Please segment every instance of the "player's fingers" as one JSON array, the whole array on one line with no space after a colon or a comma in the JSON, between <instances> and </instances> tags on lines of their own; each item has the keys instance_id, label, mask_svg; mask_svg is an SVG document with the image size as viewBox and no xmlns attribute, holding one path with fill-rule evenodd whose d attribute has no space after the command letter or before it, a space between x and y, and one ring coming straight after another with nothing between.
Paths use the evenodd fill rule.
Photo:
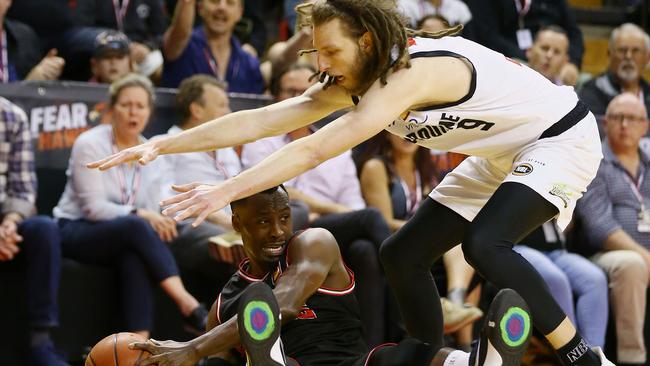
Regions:
<instances>
[{"instance_id":1,"label":"player's fingers","mask_svg":"<svg viewBox=\"0 0 650 366\"><path fill-rule=\"evenodd\" d=\"M197 213L200 209L197 205L194 205L184 210L174 217L177 223L185 220L191 217L195 217Z\"/></svg>"},{"instance_id":2,"label":"player's fingers","mask_svg":"<svg viewBox=\"0 0 650 366\"><path fill-rule=\"evenodd\" d=\"M106 163L112 159L113 155L106 157L96 161L86 164L86 167L91 169L95 169L98 168Z\"/></svg>"},{"instance_id":3,"label":"player's fingers","mask_svg":"<svg viewBox=\"0 0 650 366\"><path fill-rule=\"evenodd\" d=\"M143 155L138 161L140 165L145 165L150 162L156 159L158 155L156 152L152 151L148 151L147 153L143 154Z\"/></svg>"},{"instance_id":4,"label":"player's fingers","mask_svg":"<svg viewBox=\"0 0 650 366\"><path fill-rule=\"evenodd\" d=\"M128 345L129 349L137 349L146 351L150 353L155 354L157 353L157 347L154 345L148 342L133 342L135 343L131 343Z\"/></svg>"},{"instance_id":5,"label":"player's fingers","mask_svg":"<svg viewBox=\"0 0 650 366\"><path fill-rule=\"evenodd\" d=\"M203 183L197 182L193 182L191 183L180 185L172 185L172 189L178 192L187 192L194 189L199 186L203 185Z\"/></svg>"},{"instance_id":6,"label":"player's fingers","mask_svg":"<svg viewBox=\"0 0 650 366\"><path fill-rule=\"evenodd\" d=\"M172 197L164 200L160 202L160 206L164 207L188 201L190 199L191 199L194 193L193 191L187 191L189 192L182 193ZM162 211L163 214L167 216L171 216L166 212L174 206L170 207L169 207ZM176 209L175 211L171 211L173 212L177 211Z\"/></svg>"},{"instance_id":7,"label":"player's fingers","mask_svg":"<svg viewBox=\"0 0 650 366\"><path fill-rule=\"evenodd\" d=\"M188 198L181 202L171 206L163 210L163 215L164 214L170 217L173 217L176 222L182 221L184 219L191 216L185 215L179 220L178 216L182 213L180 212L194 206L201 205L201 203L196 197L192 197Z\"/></svg>"},{"instance_id":8,"label":"player's fingers","mask_svg":"<svg viewBox=\"0 0 650 366\"><path fill-rule=\"evenodd\" d=\"M192 226L196 228L197 227L202 223L204 222L204 221L211 212L211 210L210 209L206 207L207 208L203 209L197 218L192 224Z\"/></svg>"}]
</instances>

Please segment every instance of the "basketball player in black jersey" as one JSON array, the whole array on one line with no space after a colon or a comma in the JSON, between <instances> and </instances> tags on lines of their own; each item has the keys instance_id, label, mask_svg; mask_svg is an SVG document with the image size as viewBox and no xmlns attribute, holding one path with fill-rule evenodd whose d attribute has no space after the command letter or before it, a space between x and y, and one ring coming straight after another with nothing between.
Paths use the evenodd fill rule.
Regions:
<instances>
[{"instance_id":1,"label":"basketball player in black jersey","mask_svg":"<svg viewBox=\"0 0 650 366\"><path fill-rule=\"evenodd\" d=\"M369 351L363 341L359 311L354 294L354 274L344 265L335 238L325 229L311 229L293 234L291 228L289 197L282 185L232 203L233 226L242 236L245 251L248 257L224 288L212 308L209 318L209 332L189 342L153 341L132 346L152 352L154 356L141 362L141 365L194 365L199 359L210 356L219 358L218 365L241 365L243 352L233 351L241 342L251 366L300 365L336 365L340 366L387 365L401 366L460 365L519 365L532 327L526 303L513 290L503 290L493 302L480 340L471 354L445 348L441 349L411 338L394 345L384 345ZM282 341L278 340L282 323Z\"/></svg>"}]
</instances>

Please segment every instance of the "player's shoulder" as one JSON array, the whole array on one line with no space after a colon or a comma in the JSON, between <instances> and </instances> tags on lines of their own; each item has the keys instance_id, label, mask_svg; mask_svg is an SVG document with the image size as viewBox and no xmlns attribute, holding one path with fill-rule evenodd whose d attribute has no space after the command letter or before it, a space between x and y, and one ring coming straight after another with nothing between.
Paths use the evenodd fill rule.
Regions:
<instances>
[{"instance_id":1,"label":"player's shoulder","mask_svg":"<svg viewBox=\"0 0 650 366\"><path fill-rule=\"evenodd\" d=\"M292 239L290 243L290 253L296 255L305 256L331 254L338 253L338 244L332 233L323 228L311 228L296 234Z\"/></svg>"}]
</instances>

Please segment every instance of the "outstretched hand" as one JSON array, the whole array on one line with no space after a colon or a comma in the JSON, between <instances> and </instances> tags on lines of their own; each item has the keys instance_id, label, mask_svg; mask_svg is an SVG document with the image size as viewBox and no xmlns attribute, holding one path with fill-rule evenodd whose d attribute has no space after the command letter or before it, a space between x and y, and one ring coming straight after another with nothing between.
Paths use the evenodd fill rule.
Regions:
<instances>
[{"instance_id":1,"label":"outstretched hand","mask_svg":"<svg viewBox=\"0 0 650 366\"><path fill-rule=\"evenodd\" d=\"M195 227L199 225L212 213L222 208L231 202L231 195L228 193L224 184L210 185L199 183L191 183L189 184L172 186L173 189L182 193L161 202L161 206L166 207L162 212L165 215L172 216L178 223L190 217L197 217L191 226Z\"/></svg>"},{"instance_id":2,"label":"outstretched hand","mask_svg":"<svg viewBox=\"0 0 650 366\"><path fill-rule=\"evenodd\" d=\"M123 163L131 162L137 160L141 165L145 165L150 162L156 159L159 153L159 150L151 141L143 144L122 150L114 154L100 160L87 164L87 168L95 169L106 170Z\"/></svg>"},{"instance_id":3,"label":"outstretched hand","mask_svg":"<svg viewBox=\"0 0 650 366\"><path fill-rule=\"evenodd\" d=\"M188 342L164 341L158 341L151 339L146 342L138 342L130 344L128 348L147 351L153 355L139 362L139 366L155 365L162 366L193 366L198 362L199 358L194 348Z\"/></svg>"}]
</instances>

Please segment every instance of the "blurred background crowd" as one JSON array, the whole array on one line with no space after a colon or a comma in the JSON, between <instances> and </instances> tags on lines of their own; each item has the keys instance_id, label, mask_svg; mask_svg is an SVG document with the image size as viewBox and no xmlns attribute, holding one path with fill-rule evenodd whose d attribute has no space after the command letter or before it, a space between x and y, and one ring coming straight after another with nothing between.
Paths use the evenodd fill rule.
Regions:
<instances>
[{"instance_id":1,"label":"blurred background crowd","mask_svg":"<svg viewBox=\"0 0 650 366\"><path fill-rule=\"evenodd\" d=\"M174 194L170 185L196 182L216 183L238 174L288 143L313 133L332 117L286 134L227 149L162 157L146 167L124 166L105 173L85 169L85 164L158 135L178 133L239 109L254 107L300 95L315 82L309 78L318 70L314 54L297 55L299 50L311 48L311 30L294 10L300 0L0 0L0 281L5 299L0 302L0 347L9 365L80 365L88 346L115 331L129 331L156 338L186 339L203 331L208 309L244 255L237 235L231 227L229 207L217 212L196 229L161 215L158 202ZM604 347L609 358L622 365L648 365L647 294L650 275L650 149L649 129L650 85L646 80L650 49L648 0L400 0L396 2L412 28L433 31L463 24L462 35L539 71L554 84L574 87L598 118L605 157L594 182L579 203L571 227L562 233L553 222L546 223L514 248L540 272L559 303L591 345ZM427 194L465 156L424 149L383 131L371 140L285 183L292 199L293 228L326 227L338 241L344 260L356 273L358 298L368 346L400 340L406 335L377 257L380 244L407 221ZM449 345L468 350L484 308L496 290L466 263L458 246L431 269L441 294ZM529 365L560 364L541 336L535 336L525 360ZM89 106L89 95L100 95ZM65 164L52 164L53 155Z\"/></svg>"}]
</instances>

